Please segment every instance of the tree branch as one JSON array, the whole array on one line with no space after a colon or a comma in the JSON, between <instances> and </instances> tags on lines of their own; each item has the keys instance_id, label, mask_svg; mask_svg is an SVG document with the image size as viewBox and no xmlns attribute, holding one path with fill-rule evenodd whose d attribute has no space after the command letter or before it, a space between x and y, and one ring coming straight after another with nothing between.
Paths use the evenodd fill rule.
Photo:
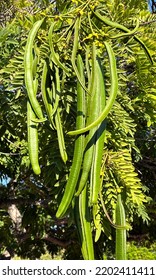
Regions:
<instances>
[{"instance_id":1,"label":"tree branch","mask_svg":"<svg viewBox=\"0 0 156 280\"><path fill-rule=\"evenodd\" d=\"M34 240L41 240L49 242L54 244L63 248L66 248L73 243L75 242L71 240L65 241L67 240L63 240L55 237L50 236L46 234L46 235L41 238L36 236L35 238L34 236ZM31 235L29 233L25 233L27 234L24 234L16 236L16 237L18 240L19 244L20 244L29 239L31 239Z\"/></svg>"},{"instance_id":2,"label":"tree branch","mask_svg":"<svg viewBox=\"0 0 156 280\"><path fill-rule=\"evenodd\" d=\"M48 236L49 235L45 235L42 239L49 242L59 246L63 248L66 248L74 242L72 240L64 241L66 240L61 240L57 238Z\"/></svg>"}]
</instances>

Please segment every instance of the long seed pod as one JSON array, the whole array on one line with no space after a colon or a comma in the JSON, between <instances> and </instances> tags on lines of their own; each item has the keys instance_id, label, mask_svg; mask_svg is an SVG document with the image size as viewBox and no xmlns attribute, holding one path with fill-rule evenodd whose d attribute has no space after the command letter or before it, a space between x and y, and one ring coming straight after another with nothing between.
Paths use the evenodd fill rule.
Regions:
<instances>
[{"instance_id":1,"label":"long seed pod","mask_svg":"<svg viewBox=\"0 0 156 280\"><path fill-rule=\"evenodd\" d=\"M139 19L137 19L137 22L135 28L133 30L123 33L112 36L111 39L115 39L125 37L131 36L135 34L139 27Z\"/></svg>"},{"instance_id":2,"label":"long seed pod","mask_svg":"<svg viewBox=\"0 0 156 280\"><path fill-rule=\"evenodd\" d=\"M115 28L116 28L123 31L129 33L127 32L131 32L131 30L130 30L126 27L123 25L116 22L110 20L104 16L102 15L97 11L94 12L93 10L93 14L100 20L107 25L112 27Z\"/></svg>"},{"instance_id":3,"label":"long seed pod","mask_svg":"<svg viewBox=\"0 0 156 280\"><path fill-rule=\"evenodd\" d=\"M34 49L33 64L32 72L33 76L33 79L35 79L37 70L37 66L39 61L39 55L38 57L37 52L35 48L36 47L34 44Z\"/></svg>"},{"instance_id":4,"label":"long seed pod","mask_svg":"<svg viewBox=\"0 0 156 280\"><path fill-rule=\"evenodd\" d=\"M96 139L94 149L92 165L91 184L90 182L91 187L91 191L90 196L91 196L90 200L91 204L93 204L97 203L98 196L100 189L100 175L102 159L104 143L106 126L106 120L104 120L99 126L96 132ZM101 66L100 59L97 60L97 65L96 69L97 73L97 94L99 97L99 113L100 113L104 110L106 98L105 93L104 76L102 72Z\"/></svg>"},{"instance_id":5,"label":"long seed pod","mask_svg":"<svg viewBox=\"0 0 156 280\"><path fill-rule=\"evenodd\" d=\"M59 103L59 94L55 93L55 88L53 94L53 89L51 83L50 69L48 63L49 62L45 60L44 62L42 74L41 83L41 87L42 97L46 112L50 123L52 127L54 127L56 130L56 127L54 123L54 119L53 116L55 113L58 107ZM55 96L55 97L53 96L54 94Z\"/></svg>"},{"instance_id":6,"label":"long seed pod","mask_svg":"<svg viewBox=\"0 0 156 280\"><path fill-rule=\"evenodd\" d=\"M94 260L94 251L92 235L91 226L90 211L89 213L88 198L87 185L86 185L79 197L79 205L80 221L82 229L82 235L81 233L82 238L81 242L83 258L86 260Z\"/></svg>"},{"instance_id":7,"label":"long seed pod","mask_svg":"<svg viewBox=\"0 0 156 280\"><path fill-rule=\"evenodd\" d=\"M67 75L69 74L69 69L59 60L58 56L55 52L53 44L53 34L55 23L56 22L53 22L50 27L48 35L50 49L51 51L51 57L54 64L59 67L63 70L64 70Z\"/></svg>"},{"instance_id":8,"label":"long seed pod","mask_svg":"<svg viewBox=\"0 0 156 280\"><path fill-rule=\"evenodd\" d=\"M55 123L57 131L58 140L59 148L62 160L64 161L65 164L68 158L65 145L63 130L61 121L60 112L60 108L58 108L55 116Z\"/></svg>"},{"instance_id":9,"label":"long seed pod","mask_svg":"<svg viewBox=\"0 0 156 280\"><path fill-rule=\"evenodd\" d=\"M33 121L31 120L35 118L35 114L32 108L29 99L27 102L27 126L28 140L28 144L29 156L32 167L33 170L36 175L39 175L41 172L38 159L38 133L37 128L38 124L33 122Z\"/></svg>"},{"instance_id":10,"label":"long seed pod","mask_svg":"<svg viewBox=\"0 0 156 280\"><path fill-rule=\"evenodd\" d=\"M104 42L106 47L107 52L109 57L110 67L111 82L110 95L108 99L105 107L103 111L97 119L84 128L77 130L68 132L68 135L77 135L86 132L91 129L97 126L98 125L106 118L110 111L111 110L116 98L118 89L118 79L117 74L116 61L114 53L109 43L108 42Z\"/></svg>"},{"instance_id":11,"label":"long seed pod","mask_svg":"<svg viewBox=\"0 0 156 280\"><path fill-rule=\"evenodd\" d=\"M86 71L87 75L88 85L88 91L90 87L91 77L90 67L89 56L90 49L89 46L86 46L85 62Z\"/></svg>"},{"instance_id":12,"label":"long seed pod","mask_svg":"<svg viewBox=\"0 0 156 280\"><path fill-rule=\"evenodd\" d=\"M88 92L88 90L85 85L83 81L82 81L78 70L76 64L76 57L78 48L79 40L79 36L80 20L81 22L80 17L77 17L75 24L74 33L74 39L72 51L71 60L73 68L74 71L79 82L85 91Z\"/></svg>"},{"instance_id":13,"label":"long seed pod","mask_svg":"<svg viewBox=\"0 0 156 280\"><path fill-rule=\"evenodd\" d=\"M116 228L116 259L119 260L126 260L126 229L122 229ZM116 208L115 213L116 219L116 223L118 226L122 226L124 227L126 226L125 213L124 207L121 200L121 194L118 194Z\"/></svg>"},{"instance_id":14,"label":"long seed pod","mask_svg":"<svg viewBox=\"0 0 156 280\"><path fill-rule=\"evenodd\" d=\"M61 156L63 161L66 163L66 162L68 158L66 150L65 142L64 137L63 129L61 120L60 111L61 113L61 109L58 105L58 107L54 115L56 128L57 132L58 139L58 143ZM60 94L60 83L59 70L56 66L55 69L55 85L54 82L52 83L53 89L54 99L56 98L56 94Z\"/></svg>"},{"instance_id":15,"label":"long seed pod","mask_svg":"<svg viewBox=\"0 0 156 280\"><path fill-rule=\"evenodd\" d=\"M79 204L79 197L76 197L73 204L74 205L73 210L75 223L77 230L78 238L81 248L82 255L85 256L84 258L88 259L88 252L86 244L81 240L83 240L82 231L82 227L80 219Z\"/></svg>"},{"instance_id":16,"label":"long seed pod","mask_svg":"<svg viewBox=\"0 0 156 280\"><path fill-rule=\"evenodd\" d=\"M47 81L49 77L48 74L48 65L46 59L43 66L43 67L41 83L41 88L42 96L46 112L50 122L52 125L53 126L52 109L52 100L48 99L50 89L51 90L48 86L48 81Z\"/></svg>"},{"instance_id":17,"label":"long seed pod","mask_svg":"<svg viewBox=\"0 0 156 280\"><path fill-rule=\"evenodd\" d=\"M99 97L96 90L97 85L97 81L96 62L96 48L94 43L93 42L92 55L92 76L90 86L90 90L91 94L89 94L88 99L88 110L87 112L88 118L87 122L89 123L93 121L97 118L99 111L98 105L99 103ZM83 161L82 172L77 192L76 192L75 196L78 196L81 192L85 186L88 178L91 167L93 156L94 145L95 143L96 131L96 127L89 131L89 133L86 137L86 145L84 153L84 157Z\"/></svg>"},{"instance_id":18,"label":"long seed pod","mask_svg":"<svg viewBox=\"0 0 156 280\"><path fill-rule=\"evenodd\" d=\"M57 218L64 216L72 200L80 173L83 155L84 147L84 135L80 135L76 138L74 148L74 152L72 164L67 183L65 187L65 191L58 209L56 215ZM77 82L77 113L76 126L78 129L84 127L85 123L85 94L84 90L79 82ZM84 75L84 67L83 63L82 58L79 54L77 60L77 67L82 81L85 82Z\"/></svg>"},{"instance_id":19,"label":"long seed pod","mask_svg":"<svg viewBox=\"0 0 156 280\"><path fill-rule=\"evenodd\" d=\"M45 19L43 19L36 22L35 23L32 28L28 36L27 43L26 43L24 59L25 77L25 82L26 88L31 105L36 115L39 119L43 119L43 116L41 108L36 96L34 88L33 77L34 76L33 69L33 46L35 38L40 27L44 20Z\"/></svg>"},{"instance_id":20,"label":"long seed pod","mask_svg":"<svg viewBox=\"0 0 156 280\"><path fill-rule=\"evenodd\" d=\"M118 23L112 21L108 19L104 16L100 15L97 11L95 12L93 12L96 17L100 20L107 25L112 26L110 27L116 28L123 31L127 33L127 35L131 35L133 34L131 30L130 30L126 27ZM136 35L134 33L134 38L141 46L145 52L148 58L151 63L152 64L153 64L153 60L150 54L148 49L141 39ZM135 31L136 33L136 30Z\"/></svg>"},{"instance_id":21,"label":"long seed pod","mask_svg":"<svg viewBox=\"0 0 156 280\"><path fill-rule=\"evenodd\" d=\"M127 226L118 225L114 223L113 222L111 219L111 217L110 217L108 212L107 211L103 198L102 192L100 190L99 195L100 199L102 208L103 208L104 213L106 216L106 217L110 223L111 226L116 229L124 229L126 230L130 228L130 225L128 224L125 225ZM102 184L103 178L101 181L101 186ZM93 206L94 208L94 205Z\"/></svg>"}]
</instances>

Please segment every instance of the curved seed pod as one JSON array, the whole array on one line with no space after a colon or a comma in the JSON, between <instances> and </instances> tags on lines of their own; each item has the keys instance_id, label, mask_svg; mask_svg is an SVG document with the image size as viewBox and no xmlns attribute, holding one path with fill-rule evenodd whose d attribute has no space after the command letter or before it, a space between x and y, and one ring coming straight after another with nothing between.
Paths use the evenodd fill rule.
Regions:
<instances>
[{"instance_id":1,"label":"curved seed pod","mask_svg":"<svg viewBox=\"0 0 156 280\"><path fill-rule=\"evenodd\" d=\"M53 44L53 39L52 37L55 24L55 22L53 22L50 27L48 35L50 49L51 51L51 57L54 64L64 70L67 75L69 74L69 69L63 64L62 63L58 58L58 56L55 52Z\"/></svg>"},{"instance_id":2,"label":"curved seed pod","mask_svg":"<svg viewBox=\"0 0 156 280\"><path fill-rule=\"evenodd\" d=\"M128 224L125 225L127 226L118 225L114 223L113 222L110 217L105 206L105 204L102 196L102 192L100 191L99 195L100 197L101 205L106 216L108 220L109 221L111 226L116 229L122 229L126 230L130 228L130 225ZM102 185L102 180L101 183Z\"/></svg>"},{"instance_id":3,"label":"curved seed pod","mask_svg":"<svg viewBox=\"0 0 156 280\"><path fill-rule=\"evenodd\" d=\"M76 56L78 48L79 39L79 35L80 21L80 17L77 17L75 24L74 33L74 40L72 52L71 59L72 64L74 72L75 72L77 78L83 89L87 92L88 92L88 90L85 85L81 79L79 72L76 65Z\"/></svg>"},{"instance_id":4,"label":"curved seed pod","mask_svg":"<svg viewBox=\"0 0 156 280\"><path fill-rule=\"evenodd\" d=\"M90 182L91 187L91 191L90 196L91 196L90 200L91 204L93 204L97 203L99 191L100 191L100 175L102 159L104 143L105 135L106 124L106 120L104 120L99 126L96 132L96 139L94 149L92 165L91 172L91 184ZM97 73L97 94L99 97L99 114L104 110L106 98L105 93L104 77L102 71L101 67L100 59L97 60L97 65L96 69Z\"/></svg>"},{"instance_id":5,"label":"curved seed pod","mask_svg":"<svg viewBox=\"0 0 156 280\"><path fill-rule=\"evenodd\" d=\"M35 113L34 113L30 103L28 99L27 104L27 126L28 140L28 144L29 156L32 167L33 170L36 175L39 175L41 172L38 159L38 137L37 124L32 121L35 117Z\"/></svg>"},{"instance_id":6,"label":"curved seed pod","mask_svg":"<svg viewBox=\"0 0 156 280\"><path fill-rule=\"evenodd\" d=\"M90 212L89 213L88 198L87 187L86 185L79 197L79 209L80 221L82 229L82 231L81 238L82 238L81 242L83 258L86 260L94 260L94 251L92 235L91 227Z\"/></svg>"},{"instance_id":7,"label":"curved seed pod","mask_svg":"<svg viewBox=\"0 0 156 280\"><path fill-rule=\"evenodd\" d=\"M72 164L67 183L65 187L65 191L58 209L56 215L57 219L65 215L68 208L72 200L80 173L83 155L84 147L84 135L80 135L75 139L74 154ZM83 89L79 82L77 84L77 111L76 128L80 128L84 127L85 123L85 94ZM77 65L80 76L84 83L84 67L82 59L80 55L78 55L77 61Z\"/></svg>"},{"instance_id":8,"label":"curved seed pod","mask_svg":"<svg viewBox=\"0 0 156 280\"><path fill-rule=\"evenodd\" d=\"M93 12L96 17L100 20L107 25L112 26L110 27L116 28L125 32L129 35L132 35L132 31L129 30L129 29L122 25L118 23L112 21L108 19L104 16L100 15L97 11L95 12ZM141 39L136 35L134 35L134 39L139 43L144 50L148 58L151 63L152 64L153 64L153 60L150 54L148 49Z\"/></svg>"},{"instance_id":9,"label":"curved seed pod","mask_svg":"<svg viewBox=\"0 0 156 280\"><path fill-rule=\"evenodd\" d=\"M33 77L33 48L34 40L39 29L44 20L45 19L43 19L36 22L35 23L32 28L28 36L27 43L26 43L24 60L25 76L25 83L29 99L32 107L36 115L39 119L43 119L43 116L41 108L36 96L34 88Z\"/></svg>"},{"instance_id":10,"label":"curved seed pod","mask_svg":"<svg viewBox=\"0 0 156 280\"><path fill-rule=\"evenodd\" d=\"M132 30L130 32L130 30L127 32L120 34L114 35L116 36L111 37L111 39L114 39L124 37L131 36L135 34L139 27L139 19L137 19L136 27Z\"/></svg>"},{"instance_id":11,"label":"curved seed pod","mask_svg":"<svg viewBox=\"0 0 156 280\"><path fill-rule=\"evenodd\" d=\"M126 229L122 229L116 228L116 259L119 260L126 260ZM118 194L116 208L115 213L116 219L116 223L117 225L125 227L126 226L125 213L124 207L121 200L121 196L122 195Z\"/></svg>"},{"instance_id":12,"label":"curved seed pod","mask_svg":"<svg viewBox=\"0 0 156 280\"><path fill-rule=\"evenodd\" d=\"M93 14L100 20L107 25L112 27L115 28L116 28L123 31L127 32L131 32L131 30L130 30L126 27L123 25L116 22L110 20L104 16L102 15L97 11L94 12L93 10Z\"/></svg>"},{"instance_id":13,"label":"curved seed pod","mask_svg":"<svg viewBox=\"0 0 156 280\"><path fill-rule=\"evenodd\" d=\"M144 42L136 35L134 35L134 39L140 44L143 49L151 64L153 64L154 63L151 55L150 54L150 53Z\"/></svg>"},{"instance_id":14,"label":"curved seed pod","mask_svg":"<svg viewBox=\"0 0 156 280\"><path fill-rule=\"evenodd\" d=\"M117 95L118 87L118 81L116 63L115 56L113 51L111 47L108 42L105 42L106 49L109 57L110 64L110 68L111 82L110 95L108 99L105 107L103 111L97 119L87 126L85 128L73 131L68 132L68 135L75 135L80 134L86 132L92 128L93 128L98 125L106 118L110 111L113 105Z\"/></svg>"}]
</instances>

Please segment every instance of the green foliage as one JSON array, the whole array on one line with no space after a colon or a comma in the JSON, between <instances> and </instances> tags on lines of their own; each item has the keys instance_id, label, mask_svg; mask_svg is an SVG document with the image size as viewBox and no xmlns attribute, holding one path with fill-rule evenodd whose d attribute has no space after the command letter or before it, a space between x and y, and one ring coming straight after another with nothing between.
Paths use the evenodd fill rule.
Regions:
<instances>
[{"instance_id":1,"label":"green foliage","mask_svg":"<svg viewBox=\"0 0 156 280\"><path fill-rule=\"evenodd\" d=\"M155 260L156 258L156 243L147 244L143 245L137 245L137 243L136 242L132 242L127 244L127 256L128 260Z\"/></svg>"},{"instance_id":2,"label":"green foliage","mask_svg":"<svg viewBox=\"0 0 156 280\"><path fill-rule=\"evenodd\" d=\"M156 259L156 255L155 251L156 247L156 243L154 242L146 241L140 242L132 241L128 241L127 244L127 260L154 260ZM103 259L110 260L114 259L114 254L112 250L111 250L109 246L107 246L107 248L103 256Z\"/></svg>"},{"instance_id":3,"label":"green foliage","mask_svg":"<svg viewBox=\"0 0 156 280\"><path fill-rule=\"evenodd\" d=\"M118 192L121 192L126 212L127 222L135 225L134 217L141 217L144 222L149 223L150 216L147 212L146 208L155 194L155 186L153 169L150 169L150 177L146 169L148 158L155 168L155 147L156 93L155 40L155 15L151 14L146 10L147 6L146 1L123 0L108 1L104 0L84 3L77 1L56 1L51 5L46 1L17 1L15 8L15 15L0 27L0 57L1 63L0 91L1 95L0 104L0 172L1 178L8 176L12 179L6 187L2 186L0 192L2 199L1 204L6 200L16 200L26 198L23 204L17 203L19 209L22 214L22 220L23 226L30 235L22 245L14 239L19 234L12 226L12 222L5 209L1 211L1 218L0 231L2 247L6 247L13 243L18 254L24 257L39 258L44 251L44 241L42 240L52 226L51 234L55 233L56 238L69 238L68 232L73 229L72 239L76 240L74 220L71 216L71 206L68 211L71 221L71 227L57 227L57 232L53 231L57 221L55 215L58 208L70 170L73 156L74 139L66 134L70 129L75 129L76 109L77 98L75 89L76 77L72 70L71 58L73 43L73 26L77 15L82 15L82 26L80 30L78 51L85 61L86 83L87 87L89 83L87 69L87 62L85 52L94 39L103 63L107 100L109 95L110 85L109 63L104 46L103 41L108 40L111 45L116 56L119 86L117 98L107 118L107 127L101 174L102 196L109 215L114 219L114 211ZM24 81L24 54L28 33L35 21L45 17L44 22L37 35L33 49L36 66L36 76L38 83L37 98L47 120L38 124L39 142L39 158L42 174L38 177L33 174L28 155L26 124L26 104L27 98ZM41 78L43 66L45 60L49 61L50 78L53 82L55 72L53 66L60 59L59 69L61 90L59 94L59 102L53 102L59 107L68 159L66 164L62 161L59 150L58 137L55 120L50 125L41 94ZM104 252L100 247L106 235L110 240L114 238L113 231L104 211L99 197L98 206L94 208L92 228L95 239L95 249L97 257L102 259ZM147 46L155 64L151 66L146 53L133 36L113 39L116 34L120 35L122 31L98 21L92 14L95 8L109 19L124 25L132 31L136 25L136 19L140 20L137 35ZM52 22L55 22L53 36L53 47L56 54L55 60L51 53L52 47L49 43L49 30ZM64 258L73 258L75 248L79 248L79 244L72 246L65 250ZM59 249L57 244L48 249L54 253ZM69 75L63 72L62 65L69 69ZM91 63L91 52L89 52L88 62L89 68ZM82 258L79 249L78 254L75 258ZM28 246L29 252L24 251Z\"/></svg>"},{"instance_id":4,"label":"green foliage","mask_svg":"<svg viewBox=\"0 0 156 280\"><path fill-rule=\"evenodd\" d=\"M127 217L132 221L133 214L136 212L139 216L141 215L144 221L148 222L149 218L147 214L144 206L142 202L148 203L151 198L146 195L147 189L142 186L141 181L138 177L138 175L132 163L131 152L127 149L123 148L115 152L112 151L106 152L106 163L104 167L105 169L104 188L103 192L104 192L105 201L107 205L111 204L114 209L116 201L116 192L122 192L123 198L126 204L127 212Z\"/></svg>"}]
</instances>

